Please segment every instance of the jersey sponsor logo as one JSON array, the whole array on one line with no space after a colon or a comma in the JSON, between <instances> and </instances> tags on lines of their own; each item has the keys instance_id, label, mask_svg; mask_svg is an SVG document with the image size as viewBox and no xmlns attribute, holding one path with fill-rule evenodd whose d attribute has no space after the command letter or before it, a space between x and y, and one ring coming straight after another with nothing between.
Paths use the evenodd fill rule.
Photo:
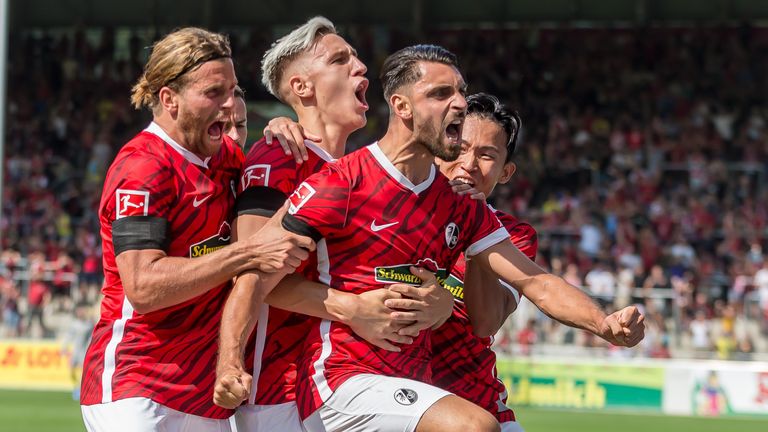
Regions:
<instances>
[{"instance_id":1,"label":"jersey sponsor logo","mask_svg":"<svg viewBox=\"0 0 768 432\"><path fill-rule=\"evenodd\" d=\"M208 238L190 246L189 253L190 251L190 258L195 258L212 253L228 245L231 237L231 228L229 223L225 221L220 227L218 233Z\"/></svg>"},{"instance_id":2,"label":"jersey sponsor logo","mask_svg":"<svg viewBox=\"0 0 768 432\"><path fill-rule=\"evenodd\" d=\"M197 195L193 200L193 207L197 208L198 207L212 196L213 195L207 195L200 199L198 199Z\"/></svg>"},{"instance_id":3,"label":"jersey sponsor logo","mask_svg":"<svg viewBox=\"0 0 768 432\"><path fill-rule=\"evenodd\" d=\"M405 283L417 286L422 284L421 278L411 273L410 266L421 267L434 273L437 279L438 283L442 284L448 275L448 273L445 268L440 268L436 262L429 258L419 260L414 264L404 264L392 266L378 266L374 268L376 282L393 283Z\"/></svg>"},{"instance_id":4,"label":"jersey sponsor logo","mask_svg":"<svg viewBox=\"0 0 768 432\"><path fill-rule=\"evenodd\" d=\"M400 222L398 221L386 224L378 225L376 223L375 218L371 223L370 228L373 232L377 232L392 226L396 225Z\"/></svg>"},{"instance_id":5,"label":"jersey sponsor logo","mask_svg":"<svg viewBox=\"0 0 768 432\"><path fill-rule=\"evenodd\" d=\"M453 249L457 245L459 236L459 227L454 223L452 222L447 225L445 232L445 237L446 243L449 249Z\"/></svg>"},{"instance_id":6,"label":"jersey sponsor logo","mask_svg":"<svg viewBox=\"0 0 768 432\"><path fill-rule=\"evenodd\" d=\"M418 395L413 389L402 388L395 391L394 396L395 400L402 405L411 405L418 400Z\"/></svg>"},{"instance_id":7,"label":"jersey sponsor logo","mask_svg":"<svg viewBox=\"0 0 768 432\"><path fill-rule=\"evenodd\" d=\"M256 164L250 166L245 169L241 178L241 189L244 190L249 187L258 186L267 186L269 181L270 165L262 164Z\"/></svg>"},{"instance_id":8,"label":"jersey sponsor logo","mask_svg":"<svg viewBox=\"0 0 768 432\"><path fill-rule=\"evenodd\" d=\"M446 279L442 281L442 286L450 292L456 300L463 301L464 294L464 290L463 281L458 278L451 273Z\"/></svg>"},{"instance_id":9,"label":"jersey sponsor logo","mask_svg":"<svg viewBox=\"0 0 768 432\"><path fill-rule=\"evenodd\" d=\"M120 189L116 189L116 219L128 216L148 216L149 198L149 192L147 191Z\"/></svg>"},{"instance_id":10,"label":"jersey sponsor logo","mask_svg":"<svg viewBox=\"0 0 768 432\"><path fill-rule=\"evenodd\" d=\"M289 211L288 209L289 214L295 214L317 191L311 186L303 182L293 193L289 198L290 202Z\"/></svg>"}]
</instances>

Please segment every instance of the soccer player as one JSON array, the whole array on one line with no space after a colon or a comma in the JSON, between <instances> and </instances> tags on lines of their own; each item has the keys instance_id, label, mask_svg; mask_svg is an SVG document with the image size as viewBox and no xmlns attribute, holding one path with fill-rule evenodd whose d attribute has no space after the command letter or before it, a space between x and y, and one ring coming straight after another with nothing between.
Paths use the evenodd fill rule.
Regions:
<instances>
[{"instance_id":1,"label":"soccer player","mask_svg":"<svg viewBox=\"0 0 768 432\"><path fill-rule=\"evenodd\" d=\"M214 401L222 406L233 407L247 397L248 403L238 409L235 417L238 430L267 430L302 431L295 402L296 363L311 323L308 317L287 310L343 322L368 341L385 349L400 349L392 342L409 343L412 338L397 333L413 321L420 321L426 327L442 323L451 313L453 299L435 281L426 289L402 284L357 296L308 282L297 275L284 279L274 292L269 292L283 275L244 274L238 278L225 308L222 321L218 377ZM267 134L276 137L311 135L316 142L305 140L306 158L299 154L299 160L279 146L267 146L264 139L254 145L247 157L241 181L235 232L239 236L257 231L303 180L343 154L348 135L365 125L368 106L364 97L369 82L364 76L367 70L352 47L337 34L331 21L317 16L279 40L265 53L263 63L263 83L271 93L291 106L298 115L299 123L270 127ZM383 305L386 299L405 299L403 295L420 304L414 316L396 323L390 322L392 310ZM256 353L250 353L244 365L243 359L246 346L254 345L246 339L256 326ZM318 267L315 260L305 273L312 278ZM259 306L263 301L282 308ZM415 271L429 281L428 274Z\"/></svg>"},{"instance_id":2,"label":"soccer player","mask_svg":"<svg viewBox=\"0 0 768 432\"><path fill-rule=\"evenodd\" d=\"M304 181L290 197L291 207L282 224L293 232L309 235L318 243L318 277L338 290L361 293L390 282L418 282L409 270L412 265L425 265L444 278L461 253L477 261L484 272L496 274L556 319L590 330L616 344L634 345L643 337L642 317L632 306L607 317L586 295L560 278L547 274L512 245L508 233L485 203L455 194L446 178L435 170L434 157L453 161L460 154L462 126L466 110L465 83L457 67L455 56L441 47L420 45L400 50L386 59L380 77L391 113L386 135L378 142L342 158ZM499 424L491 414L474 404L425 382L430 380L430 330L422 331L413 343L398 352L383 351L358 337L343 322L317 321L307 339L297 382L297 402L304 426L310 431L466 431L499 431ZM401 300L388 301L394 308Z\"/></svg>"},{"instance_id":3,"label":"soccer player","mask_svg":"<svg viewBox=\"0 0 768 432\"><path fill-rule=\"evenodd\" d=\"M236 86L234 91L235 99L234 107L232 111L232 114L225 127L226 135L238 144L241 149L244 149L247 139L247 109L244 97L244 92L240 86Z\"/></svg>"},{"instance_id":4,"label":"soccer player","mask_svg":"<svg viewBox=\"0 0 768 432\"><path fill-rule=\"evenodd\" d=\"M517 290L496 279L478 281L467 289L497 290L497 301L487 307L481 317L476 317L471 321L464 303L464 286L466 263L462 255L454 266L444 284L453 294L456 300L453 314L446 323L432 333L432 363L433 383L484 408L496 417L503 432L522 432L513 411L506 406L507 392L502 382L496 378L495 354L491 349L491 337L515 309L519 298ZM482 197L490 196L497 183L507 183L517 168L512 159L520 127L520 119L493 96L483 93L467 96L467 116L463 125L461 151L457 159L453 161L436 160L441 172L452 181L464 184L466 188L480 193ZM538 244L536 232L531 225L503 212L493 210L508 232L513 244L531 260L535 258Z\"/></svg>"},{"instance_id":5,"label":"soccer player","mask_svg":"<svg viewBox=\"0 0 768 432\"><path fill-rule=\"evenodd\" d=\"M241 149L223 133L233 108L236 79L227 37L198 28L183 28L155 43L141 78L133 88L132 99L135 108L148 107L153 111L153 122L121 149L107 173L99 211L104 254L104 281L102 308L85 361L81 395L82 414L88 431L227 431L232 411L215 406L211 401L220 317L232 277L249 269L273 272L296 268L314 245L311 240L285 232L276 219L257 235L229 245L231 215L243 160Z\"/></svg>"}]
</instances>

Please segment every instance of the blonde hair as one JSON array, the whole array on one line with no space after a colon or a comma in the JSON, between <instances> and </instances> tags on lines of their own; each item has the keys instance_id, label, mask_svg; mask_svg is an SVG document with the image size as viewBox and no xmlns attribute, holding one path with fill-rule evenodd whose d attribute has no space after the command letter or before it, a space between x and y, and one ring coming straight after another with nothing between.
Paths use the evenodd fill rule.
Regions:
<instances>
[{"instance_id":1,"label":"blonde hair","mask_svg":"<svg viewBox=\"0 0 768 432\"><path fill-rule=\"evenodd\" d=\"M284 70L289 62L314 45L319 37L328 34L338 34L332 22L323 16L316 16L273 43L270 49L266 51L262 59L262 83L270 93L279 99L284 100L279 91L280 83Z\"/></svg>"},{"instance_id":2,"label":"blonde hair","mask_svg":"<svg viewBox=\"0 0 768 432\"><path fill-rule=\"evenodd\" d=\"M132 89L131 101L136 110L146 106L154 111L159 107L158 91L166 86L178 92L186 85L186 74L196 69L208 61L224 58L231 58L231 50L227 36L200 28L192 27L186 27L175 31L167 35L153 45L152 51L141 76Z\"/></svg>"}]
</instances>

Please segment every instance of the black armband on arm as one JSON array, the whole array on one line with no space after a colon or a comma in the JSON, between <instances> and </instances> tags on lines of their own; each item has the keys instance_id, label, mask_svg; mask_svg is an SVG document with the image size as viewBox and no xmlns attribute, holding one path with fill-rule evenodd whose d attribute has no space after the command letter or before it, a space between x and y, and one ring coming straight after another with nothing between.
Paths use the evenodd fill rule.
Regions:
<instances>
[{"instance_id":1,"label":"black armband on arm","mask_svg":"<svg viewBox=\"0 0 768 432\"><path fill-rule=\"evenodd\" d=\"M283 228L293 233L303 236L310 237L315 242L317 242L323 238L320 232L305 222L290 214L286 214L282 221Z\"/></svg>"},{"instance_id":2,"label":"black armband on arm","mask_svg":"<svg viewBox=\"0 0 768 432\"><path fill-rule=\"evenodd\" d=\"M112 224L112 237L115 256L125 251L134 250L159 249L167 252L169 242L167 237L168 225L168 221L163 218L148 216L130 216L115 220Z\"/></svg>"},{"instance_id":3,"label":"black armband on arm","mask_svg":"<svg viewBox=\"0 0 768 432\"><path fill-rule=\"evenodd\" d=\"M280 209L288 197L282 191L269 187L263 186L249 187L239 195L237 199L236 206L237 216L246 214L270 217Z\"/></svg>"}]
</instances>

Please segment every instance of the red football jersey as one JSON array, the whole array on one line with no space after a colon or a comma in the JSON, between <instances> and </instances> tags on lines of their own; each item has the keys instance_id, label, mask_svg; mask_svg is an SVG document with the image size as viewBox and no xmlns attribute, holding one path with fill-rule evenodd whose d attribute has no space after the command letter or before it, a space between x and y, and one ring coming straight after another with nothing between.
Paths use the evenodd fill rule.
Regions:
<instances>
[{"instance_id":1,"label":"red football jersey","mask_svg":"<svg viewBox=\"0 0 768 432\"><path fill-rule=\"evenodd\" d=\"M440 328L432 333L432 344L433 352L432 365L433 383L488 410L501 423L516 420L513 411L506 405L507 393L504 385L497 377L495 365L496 361L495 353L491 350L492 338L479 338L473 334L469 317L463 300L466 263L462 255L453 268L450 276L443 285L453 293L455 300L453 314ZM512 241L526 256L533 260L538 249L537 234L531 225L505 213L495 210L497 216L507 230Z\"/></svg>"},{"instance_id":2,"label":"red football jersey","mask_svg":"<svg viewBox=\"0 0 768 432\"><path fill-rule=\"evenodd\" d=\"M181 412L212 418L227 418L234 412L215 406L212 401L217 351L217 338L221 312L231 284L224 284L184 303L146 314L137 314L125 296L115 259L112 235L112 222L127 216L147 216L165 219L168 223L168 256L195 258L210 253L225 246L230 240L230 221L233 214L236 188L244 157L238 146L227 137L216 156L203 160L174 142L157 124L153 123L122 148L107 173L99 211L103 249L104 281L100 320L96 324L84 364L81 398L82 405L92 405L133 397L144 397Z\"/></svg>"},{"instance_id":3,"label":"red football jersey","mask_svg":"<svg viewBox=\"0 0 768 432\"><path fill-rule=\"evenodd\" d=\"M436 273L439 279L444 279L462 251L474 255L501 241L508 240L508 234L491 210L483 203L455 194L445 177L432 166L430 176L422 184L414 185L398 171L375 143L341 159L302 183L291 196L290 215L322 237L317 243L319 281L340 290L357 294L394 283L422 283L408 268L413 265L425 267ZM411 345L401 347L403 352L395 353L377 348L356 335L343 323L324 321L313 321L314 328L308 336L297 385L297 401L300 414L304 419L313 412L348 378L363 373L409 378L430 382L430 331L423 331Z\"/></svg>"},{"instance_id":4,"label":"red football jersey","mask_svg":"<svg viewBox=\"0 0 768 432\"><path fill-rule=\"evenodd\" d=\"M246 355L246 366L254 376L249 404L270 405L279 404L295 400L296 365L303 343L310 329L310 317L269 306L262 308L255 333L255 339L250 343ZM330 154L310 141L305 141L309 160L297 165L293 156L285 154L281 146L275 145L268 146L263 138L253 146L247 156L240 184L240 194L249 189L265 187L281 192L285 201L301 182L324 167L327 162L335 160ZM300 270L308 279L315 279L316 255L312 254L309 260L305 261ZM255 202L253 211L267 206L261 206ZM263 199L269 199L269 194L262 194Z\"/></svg>"}]
</instances>

